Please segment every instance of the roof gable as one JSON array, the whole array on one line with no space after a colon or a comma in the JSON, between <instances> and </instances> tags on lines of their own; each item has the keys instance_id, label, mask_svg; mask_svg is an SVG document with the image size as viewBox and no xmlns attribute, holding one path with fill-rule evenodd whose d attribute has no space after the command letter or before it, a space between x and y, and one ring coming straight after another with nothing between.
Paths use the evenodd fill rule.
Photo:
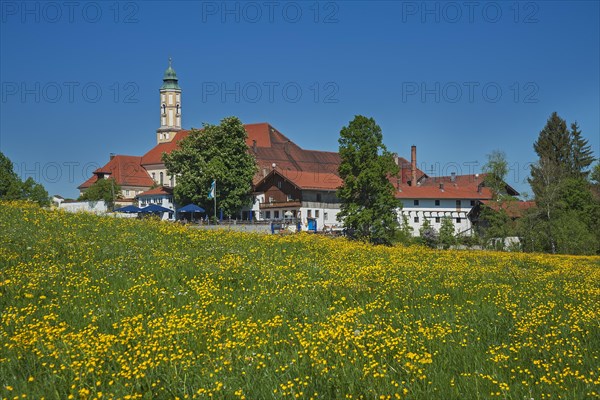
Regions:
<instances>
[{"instance_id":1,"label":"roof gable","mask_svg":"<svg viewBox=\"0 0 600 400\"><path fill-rule=\"evenodd\" d=\"M141 164L142 157L137 156L119 155L115 155L102 167L96 169L91 177L78 187L80 189L86 189L101 179L100 175L107 175L106 178L113 178L121 186L146 187L152 186L154 182L145 169Z\"/></svg>"}]
</instances>

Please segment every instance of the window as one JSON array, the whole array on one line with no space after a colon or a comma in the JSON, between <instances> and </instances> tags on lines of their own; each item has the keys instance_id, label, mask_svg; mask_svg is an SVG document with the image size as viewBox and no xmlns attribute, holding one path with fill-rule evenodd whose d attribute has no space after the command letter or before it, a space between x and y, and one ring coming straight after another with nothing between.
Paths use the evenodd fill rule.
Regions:
<instances>
[{"instance_id":1,"label":"window","mask_svg":"<svg viewBox=\"0 0 600 400\"><path fill-rule=\"evenodd\" d=\"M271 218L271 214L270 211L266 211L266 219L270 219Z\"/></svg>"},{"instance_id":2,"label":"window","mask_svg":"<svg viewBox=\"0 0 600 400\"><path fill-rule=\"evenodd\" d=\"M312 216L312 210L307 210L307 218L311 218Z\"/></svg>"},{"instance_id":3,"label":"window","mask_svg":"<svg viewBox=\"0 0 600 400\"><path fill-rule=\"evenodd\" d=\"M435 206L440 206L440 200L435 200Z\"/></svg>"},{"instance_id":4,"label":"window","mask_svg":"<svg viewBox=\"0 0 600 400\"><path fill-rule=\"evenodd\" d=\"M475 206L475 200L471 200L470 203L470 204L472 207Z\"/></svg>"},{"instance_id":5,"label":"window","mask_svg":"<svg viewBox=\"0 0 600 400\"><path fill-rule=\"evenodd\" d=\"M456 223L461 223L461 218L456 218Z\"/></svg>"},{"instance_id":6,"label":"window","mask_svg":"<svg viewBox=\"0 0 600 400\"><path fill-rule=\"evenodd\" d=\"M320 214L320 210L315 210L315 218L319 218Z\"/></svg>"},{"instance_id":7,"label":"window","mask_svg":"<svg viewBox=\"0 0 600 400\"><path fill-rule=\"evenodd\" d=\"M459 208L461 207L461 200L456 200L456 207Z\"/></svg>"},{"instance_id":8,"label":"window","mask_svg":"<svg viewBox=\"0 0 600 400\"><path fill-rule=\"evenodd\" d=\"M317 202L321 202L322 200L321 194L319 193L317 193L316 196L316 200Z\"/></svg>"},{"instance_id":9,"label":"window","mask_svg":"<svg viewBox=\"0 0 600 400\"><path fill-rule=\"evenodd\" d=\"M419 222L419 217L417 216L414 217L414 222L417 223Z\"/></svg>"},{"instance_id":10,"label":"window","mask_svg":"<svg viewBox=\"0 0 600 400\"><path fill-rule=\"evenodd\" d=\"M324 212L324 220L327 221L328 219L328 213L326 212Z\"/></svg>"},{"instance_id":11,"label":"window","mask_svg":"<svg viewBox=\"0 0 600 400\"><path fill-rule=\"evenodd\" d=\"M154 172L152 172L152 178L156 183L156 176Z\"/></svg>"},{"instance_id":12,"label":"window","mask_svg":"<svg viewBox=\"0 0 600 400\"><path fill-rule=\"evenodd\" d=\"M274 212L274 219L278 219L279 217L279 212L280 211L276 210Z\"/></svg>"},{"instance_id":13,"label":"window","mask_svg":"<svg viewBox=\"0 0 600 400\"><path fill-rule=\"evenodd\" d=\"M292 201L293 199L291 194L287 194L287 201Z\"/></svg>"},{"instance_id":14,"label":"window","mask_svg":"<svg viewBox=\"0 0 600 400\"><path fill-rule=\"evenodd\" d=\"M282 182L280 181L277 182L277 186L280 190L282 187Z\"/></svg>"},{"instance_id":15,"label":"window","mask_svg":"<svg viewBox=\"0 0 600 400\"><path fill-rule=\"evenodd\" d=\"M419 205L419 200L414 200L414 205L417 206Z\"/></svg>"},{"instance_id":16,"label":"window","mask_svg":"<svg viewBox=\"0 0 600 400\"><path fill-rule=\"evenodd\" d=\"M440 223L440 217L435 217L435 223Z\"/></svg>"},{"instance_id":17,"label":"window","mask_svg":"<svg viewBox=\"0 0 600 400\"><path fill-rule=\"evenodd\" d=\"M164 177L164 176L163 172L160 172L160 184L163 185Z\"/></svg>"}]
</instances>

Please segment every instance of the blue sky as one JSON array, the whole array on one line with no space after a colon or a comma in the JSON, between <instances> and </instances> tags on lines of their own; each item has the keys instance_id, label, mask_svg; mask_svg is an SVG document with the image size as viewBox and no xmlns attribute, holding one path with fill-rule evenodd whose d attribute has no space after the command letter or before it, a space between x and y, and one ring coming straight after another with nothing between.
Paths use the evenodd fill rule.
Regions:
<instances>
[{"instance_id":1,"label":"blue sky","mask_svg":"<svg viewBox=\"0 0 600 400\"><path fill-rule=\"evenodd\" d=\"M23 179L30 176L44 184L50 193L75 198L78 187L96 167L106 164L110 153L142 155L155 144L155 132L159 125L159 86L170 56L183 88L182 111L184 128L197 127L235 114L245 123L268 122L305 148L337 151L339 131L357 114L373 117L382 128L387 149L409 158L411 145L417 145L419 166L432 175L478 172L492 149L505 150L511 167L508 183L527 193L528 164L537 160L532 145L553 110L569 122L577 121L598 157L600 153L600 9L597 1L472 2L352 1L322 2L271 1L247 2L195 1L101 2L27 2L2 0L0 35L0 150L12 160Z\"/></svg>"}]
</instances>

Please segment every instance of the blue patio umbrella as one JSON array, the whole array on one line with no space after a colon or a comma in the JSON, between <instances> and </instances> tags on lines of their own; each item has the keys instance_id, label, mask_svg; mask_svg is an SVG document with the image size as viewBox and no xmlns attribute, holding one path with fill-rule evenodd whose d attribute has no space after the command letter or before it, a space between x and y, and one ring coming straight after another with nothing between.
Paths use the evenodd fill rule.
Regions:
<instances>
[{"instance_id":1,"label":"blue patio umbrella","mask_svg":"<svg viewBox=\"0 0 600 400\"><path fill-rule=\"evenodd\" d=\"M202 213L205 212L205 209L194 204L189 204L185 206L178 209L177 211L180 212L190 212L195 213L193 212L198 212Z\"/></svg>"},{"instance_id":2,"label":"blue patio umbrella","mask_svg":"<svg viewBox=\"0 0 600 400\"><path fill-rule=\"evenodd\" d=\"M169 212L173 212L173 210L166 208L156 204L152 204L148 206L143 208L142 208L140 212L143 213L158 213Z\"/></svg>"},{"instance_id":3,"label":"blue patio umbrella","mask_svg":"<svg viewBox=\"0 0 600 400\"><path fill-rule=\"evenodd\" d=\"M178 213L184 212L187 213L191 213L192 219L193 221L194 213L204 213L205 209L194 204L189 204L177 210Z\"/></svg>"},{"instance_id":4,"label":"blue patio umbrella","mask_svg":"<svg viewBox=\"0 0 600 400\"><path fill-rule=\"evenodd\" d=\"M140 213L142 210L139 208L133 205L129 205L118 209L113 210L116 212L125 213Z\"/></svg>"}]
</instances>

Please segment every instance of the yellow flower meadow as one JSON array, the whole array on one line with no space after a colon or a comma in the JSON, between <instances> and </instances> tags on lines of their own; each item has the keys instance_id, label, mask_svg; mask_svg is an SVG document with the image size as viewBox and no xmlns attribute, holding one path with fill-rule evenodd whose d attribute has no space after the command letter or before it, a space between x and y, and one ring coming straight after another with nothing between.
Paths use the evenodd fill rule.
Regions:
<instances>
[{"instance_id":1,"label":"yellow flower meadow","mask_svg":"<svg viewBox=\"0 0 600 400\"><path fill-rule=\"evenodd\" d=\"M600 397L600 258L488 252L435 251L419 247L379 247L303 234L282 237L191 229L158 221L138 221L43 210L26 203L2 203L0 218L0 398L91 399L202 398L263 399L268 398L433 399L499 398L506 399L575 399Z\"/></svg>"}]
</instances>

